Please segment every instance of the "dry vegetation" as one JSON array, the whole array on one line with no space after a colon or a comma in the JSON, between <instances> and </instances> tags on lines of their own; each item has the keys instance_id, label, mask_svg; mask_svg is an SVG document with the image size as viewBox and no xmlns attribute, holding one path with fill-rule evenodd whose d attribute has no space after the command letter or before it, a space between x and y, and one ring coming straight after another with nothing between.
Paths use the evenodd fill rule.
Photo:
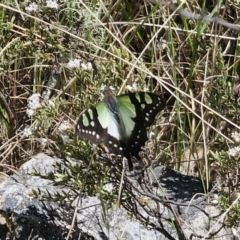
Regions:
<instances>
[{"instance_id":1,"label":"dry vegetation","mask_svg":"<svg viewBox=\"0 0 240 240\"><path fill-rule=\"evenodd\" d=\"M225 210L232 206L232 201L239 196L238 174L240 155L238 134L233 132L239 132L240 94L239 85L239 43L237 30L214 23L207 23L190 19L185 19L165 5L161 6L148 4L148 1L73 1L58 1L58 8L49 8L44 1L38 1L38 9L30 12L26 10L31 2L10 0L0 4L1 21L0 62L0 173L10 175L39 151L65 159L69 157L78 159L83 164L77 170L72 166L79 179L75 183L76 189L83 186L81 175L88 167L90 159L96 158L88 144L83 141L76 140L72 127L77 116L85 109L99 100L101 85L113 85L119 93L137 86L137 90L145 90L154 91L164 95L168 100L164 113L159 116L153 129L155 136L146 147L153 157L152 164L162 164L180 171L185 174L197 175L207 182L217 183L218 188L222 194L219 203ZM233 24L238 24L240 9L238 1L206 1L188 0L179 7L195 13L215 15ZM113 163L99 160L91 162L89 181L85 182L85 194L93 194L102 190L102 186L109 181L109 168ZM42 97L41 103L34 115L30 116L26 111L29 106L27 99L34 93L40 93ZM230 215L226 220L229 225L237 225L240 215ZM109 201L116 201L118 191L108 196ZM75 61L76 67L69 66L69 61L80 58L81 62ZM58 128L63 124L69 126L62 130ZM114 163L120 168L121 163Z\"/></svg>"}]
</instances>

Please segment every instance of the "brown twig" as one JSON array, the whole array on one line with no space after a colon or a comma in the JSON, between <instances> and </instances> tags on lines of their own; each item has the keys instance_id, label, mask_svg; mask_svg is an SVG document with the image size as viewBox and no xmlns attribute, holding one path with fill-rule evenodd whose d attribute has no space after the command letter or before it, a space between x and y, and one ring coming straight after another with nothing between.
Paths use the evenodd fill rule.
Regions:
<instances>
[{"instance_id":1,"label":"brown twig","mask_svg":"<svg viewBox=\"0 0 240 240\"><path fill-rule=\"evenodd\" d=\"M0 103L6 111L9 117L9 125L10 129L9 133L11 138L14 134L18 126L18 122L16 116L15 112L14 114L14 108L10 105L12 104L8 104L5 97L0 90Z\"/></svg>"},{"instance_id":2,"label":"brown twig","mask_svg":"<svg viewBox=\"0 0 240 240\"><path fill-rule=\"evenodd\" d=\"M150 3L156 5L158 4L159 5L167 7L172 11L174 11L180 15L182 17L188 19L194 19L198 21L203 21L207 23L216 23L225 27L235 30L236 32L240 32L240 25L233 24L217 16L213 17L207 15L199 14L192 13L185 9L179 9L177 4L175 4L170 1L166 1L164 0L160 3L156 0L146 0Z\"/></svg>"}]
</instances>

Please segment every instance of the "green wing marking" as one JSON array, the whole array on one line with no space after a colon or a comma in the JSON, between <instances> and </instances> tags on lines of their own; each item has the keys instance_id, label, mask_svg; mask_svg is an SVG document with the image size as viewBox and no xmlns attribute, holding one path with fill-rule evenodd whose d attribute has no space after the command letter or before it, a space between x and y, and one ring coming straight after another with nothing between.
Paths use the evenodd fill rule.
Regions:
<instances>
[{"instance_id":1,"label":"green wing marking","mask_svg":"<svg viewBox=\"0 0 240 240\"><path fill-rule=\"evenodd\" d=\"M125 94L115 97L109 89L106 89L106 94L103 101L99 102L96 106L89 109L80 115L75 127L76 133L80 138L86 139L95 144L99 144L103 143L108 149L109 153L116 155L124 156L128 159L130 171L132 169L131 156L139 159L139 153L147 140L147 127L152 125L156 116L165 106L165 100L161 97L155 94L142 92Z\"/></svg>"},{"instance_id":2,"label":"green wing marking","mask_svg":"<svg viewBox=\"0 0 240 240\"><path fill-rule=\"evenodd\" d=\"M136 111L134 103L133 105L128 95L124 95L117 98L119 106L119 114L124 126L124 135L123 139L126 139L130 137L135 126L135 122L133 119L137 118Z\"/></svg>"},{"instance_id":3,"label":"green wing marking","mask_svg":"<svg viewBox=\"0 0 240 240\"><path fill-rule=\"evenodd\" d=\"M99 123L100 123L102 128L106 128L108 127L109 117L110 117L109 115L109 111L106 106L103 102L101 102L97 104L96 108L98 116L97 118L98 118Z\"/></svg>"}]
</instances>

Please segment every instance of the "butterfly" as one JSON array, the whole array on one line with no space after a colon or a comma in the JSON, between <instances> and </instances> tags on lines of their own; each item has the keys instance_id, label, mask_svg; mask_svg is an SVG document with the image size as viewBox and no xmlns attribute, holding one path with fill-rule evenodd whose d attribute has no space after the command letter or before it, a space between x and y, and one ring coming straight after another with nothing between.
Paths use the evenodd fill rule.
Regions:
<instances>
[{"instance_id":1,"label":"butterfly","mask_svg":"<svg viewBox=\"0 0 240 240\"><path fill-rule=\"evenodd\" d=\"M139 158L139 153L147 140L147 128L152 125L157 114L162 110L163 110L166 104L165 100L161 96L148 92L141 92L129 93L116 96L114 94L110 87L105 87L103 91L104 99L94 106L84 111L79 117L75 126L76 135L83 139L88 140L97 145L104 144L110 154L127 158L129 169L131 172L133 168L131 157Z\"/></svg>"}]
</instances>

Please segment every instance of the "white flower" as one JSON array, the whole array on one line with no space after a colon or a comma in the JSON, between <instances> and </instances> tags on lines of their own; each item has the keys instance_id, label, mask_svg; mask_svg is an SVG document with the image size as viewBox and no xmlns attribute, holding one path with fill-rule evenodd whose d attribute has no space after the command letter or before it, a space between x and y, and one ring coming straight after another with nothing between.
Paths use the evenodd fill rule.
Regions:
<instances>
[{"instance_id":1,"label":"white flower","mask_svg":"<svg viewBox=\"0 0 240 240\"><path fill-rule=\"evenodd\" d=\"M23 131L24 136L27 137L28 137L32 135L32 131L30 127L31 126L26 126Z\"/></svg>"},{"instance_id":2,"label":"white flower","mask_svg":"<svg viewBox=\"0 0 240 240\"><path fill-rule=\"evenodd\" d=\"M92 70L93 69L93 65L92 62L88 62L87 65L87 70Z\"/></svg>"},{"instance_id":3,"label":"white flower","mask_svg":"<svg viewBox=\"0 0 240 240\"><path fill-rule=\"evenodd\" d=\"M41 107L40 99L41 95L38 93L34 93L33 95L29 97L27 101L28 101L28 108L31 109L35 110L40 107Z\"/></svg>"},{"instance_id":4,"label":"white flower","mask_svg":"<svg viewBox=\"0 0 240 240\"><path fill-rule=\"evenodd\" d=\"M87 70L87 65L83 63L81 63L81 67L85 70Z\"/></svg>"},{"instance_id":5,"label":"white flower","mask_svg":"<svg viewBox=\"0 0 240 240\"><path fill-rule=\"evenodd\" d=\"M63 133L72 128L71 123L70 125L69 121L65 121L67 120L64 121L59 125L58 130L60 133Z\"/></svg>"},{"instance_id":6,"label":"white flower","mask_svg":"<svg viewBox=\"0 0 240 240\"><path fill-rule=\"evenodd\" d=\"M228 155L231 156L235 157L237 154L236 150L234 149L236 148L231 148L230 150L229 148Z\"/></svg>"},{"instance_id":7,"label":"white flower","mask_svg":"<svg viewBox=\"0 0 240 240\"><path fill-rule=\"evenodd\" d=\"M29 117L33 116L36 110L41 107L40 99L41 95L38 93L34 93L33 95L29 97L27 101L28 103L28 108L26 112Z\"/></svg>"},{"instance_id":8,"label":"white flower","mask_svg":"<svg viewBox=\"0 0 240 240\"><path fill-rule=\"evenodd\" d=\"M239 146L229 149L228 153L229 155L230 156L235 157L240 155L240 147Z\"/></svg>"},{"instance_id":9,"label":"white flower","mask_svg":"<svg viewBox=\"0 0 240 240\"><path fill-rule=\"evenodd\" d=\"M74 60L70 60L67 64L66 66L69 68L75 68L80 67L81 60L79 59L72 59Z\"/></svg>"},{"instance_id":10,"label":"white flower","mask_svg":"<svg viewBox=\"0 0 240 240\"><path fill-rule=\"evenodd\" d=\"M93 68L93 66L91 62L87 62L87 64L81 63L81 67L85 70L87 71L88 70L92 70Z\"/></svg>"},{"instance_id":11,"label":"white flower","mask_svg":"<svg viewBox=\"0 0 240 240\"><path fill-rule=\"evenodd\" d=\"M39 141L42 147L45 147L48 141L46 138L40 138Z\"/></svg>"},{"instance_id":12,"label":"white flower","mask_svg":"<svg viewBox=\"0 0 240 240\"><path fill-rule=\"evenodd\" d=\"M114 188L114 187L112 183L107 183L109 184L105 184L103 187L104 190L108 192L112 192Z\"/></svg>"},{"instance_id":13,"label":"white flower","mask_svg":"<svg viewBox=\"0 0 240 240\"><path fill-rule=\"evenodd\" d=\"M34 115L35 111L36 110L28 109L27 108L26 113L29 117L32 117Z\"/></svg>"},{"instance_id":14,"label":"white flower","mask_svg":"<svg viewBox=\"0 0 240 240\"><path fill-rule=\"evenodd\" d=\"M235 133L234 131L231 135L232 139L236 142L240 142L240 133L239 133L235 131Z\"/></svg>"},{"instance_id":15,"label":"white flower","mask_svg":"<svg viewBox=\"0 0 240 240\"><path fill-rule=\"evenodd\" d=\"M55 103L51 100L48 100L48 103L50 107L55 107Z\"/></svg>"},{"instance_id":16,"label":"white flower","mask_svg":"<svg viewBox=\"0 0 240 240\"><path fill-rule=\"evenodd\" d=\"M70 140L69 136L64 134L61 134L62 139L64 144L68 143Z\"/></svg>"},{"instance_id":17,"label":"white flower","mask_svg":"<svg viewBox=\"0 0 240 240\"><path fill-rule=\"evenodd\" d=\"M132 92L139 90L138 89L137 83L135 82L133 82L132 85L128 85L127 84L126 89Z\"/></svg>"},{"instance_id":18,"label":"white flower","mask_svg":"<svg viewBox=\"0 0 240 240\"><path fill-rule=\"evenodd\" d=\"M38 5L36 3L32 3L30 4L29 5L29 6L25 8L26 11L30 13L31 12L36 12L38 9Z\"/></svg>"},{"instance_id":19,"label":"white flower","mask_svg":"<svg viewBox=\"0 0 240 240\"><path fill-rule=\"evenodd\" d=\"M54 9L54 8L57 9L58 9L59 6L57 2L53 0L47 0L46 3L47 3L47 7Z\"/></svg>"}]
</instances>

